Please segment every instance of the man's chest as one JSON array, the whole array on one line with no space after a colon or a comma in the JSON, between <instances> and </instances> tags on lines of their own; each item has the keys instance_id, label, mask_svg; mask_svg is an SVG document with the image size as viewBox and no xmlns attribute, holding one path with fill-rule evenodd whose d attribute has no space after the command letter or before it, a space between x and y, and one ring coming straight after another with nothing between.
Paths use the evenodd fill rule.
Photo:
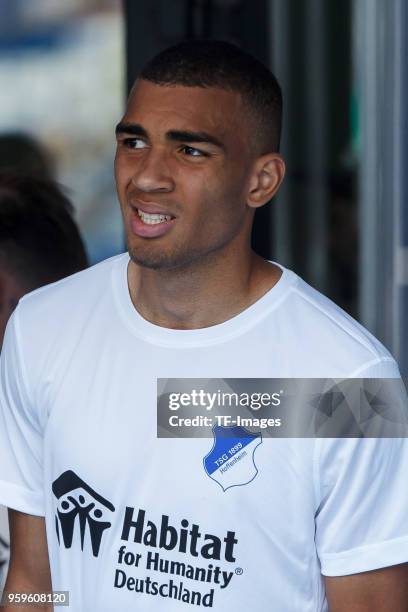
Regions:
<instances>
[{"instance_id":1,"label":"man's chest","mask_svg":"<svg viewBox=\"0 0 408 612\"><path fill-rule=\"evenodd\" d=\"M257 443L238 451L242 455L238 461L234 449L222 448L232 460L226 462L223 474L213 468L219 466L216 438L157 438L157 379L145 369L119 368L115 377L98 367L86 369L78 385L78 372L68 373L59 389L49 395L55 397L44 441L44 461L49 543L53 550L54 566L70 567L78 582L87 574L90 583L102 574L112 593L122 601L141 580L147 581L153 591L171 580L181 588L226 602L243 588L249 593L253 582L257 583L260 564L276 576L282 576L295 559L303 577L307 576L308 566L315 560L314 539L314 507L312 465L313 441L257 438Z\"/></svg>"}]
</instances>

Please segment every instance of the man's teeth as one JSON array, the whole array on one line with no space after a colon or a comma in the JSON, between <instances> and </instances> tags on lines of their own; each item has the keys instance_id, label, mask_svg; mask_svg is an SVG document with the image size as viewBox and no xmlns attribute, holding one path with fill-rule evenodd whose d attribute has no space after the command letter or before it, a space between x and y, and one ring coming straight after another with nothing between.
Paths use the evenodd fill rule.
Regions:
<instances>
[{"instance_id":1,"label":"man's teeth","mask_svg":"<svg viewBox=\"0 0 408 612\"><path fill-rule=\"evenodd\" d=\"M171 220L171 216L167 215L155 214L150 214L142 211L138 209L138 213L143 222L147 224L156 224Z\"/></svg>"}]
</instances>

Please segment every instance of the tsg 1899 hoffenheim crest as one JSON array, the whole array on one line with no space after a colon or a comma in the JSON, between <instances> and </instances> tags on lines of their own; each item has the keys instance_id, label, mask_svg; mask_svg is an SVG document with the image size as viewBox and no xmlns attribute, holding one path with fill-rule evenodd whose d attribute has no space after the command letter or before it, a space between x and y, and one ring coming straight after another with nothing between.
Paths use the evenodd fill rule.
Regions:
<instances>
[{"instance_id":1,"label":"tsg 1899 hoffenheim crest","mask_svg":"<svg viewBox=\"0 0 408 612\"><path fill-rule=\"evenodd\" d=\"M220 485L224 492L231 487L245 485L252 481L256 476L258 471L254 461L254 453L256 449L262 442L261 432L253 433L240 426L227 427L219 426L213 426L214 441L213 447L209 453L204 457L204 468L208 476Z\"/></svg>"}]
</instances>

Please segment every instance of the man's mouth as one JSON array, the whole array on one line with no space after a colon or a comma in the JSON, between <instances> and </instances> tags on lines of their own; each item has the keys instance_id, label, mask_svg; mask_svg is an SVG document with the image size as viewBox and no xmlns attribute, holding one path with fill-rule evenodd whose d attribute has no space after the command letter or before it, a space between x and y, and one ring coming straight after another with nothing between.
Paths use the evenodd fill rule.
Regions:
<instances>
[{"instance_id":1,"label":"man's mouth","mask_svg":"<svg viewBox=\"0 0 408 612\"><path fill-rule=\"evenodd\" d=\"M139 216L144 223L148 225L153 225L161 223L170 221L174 218L170 215L166 215L158 213L148 213L138 208L137 212Z\"/></svg>"},{"instance_id":2,"label":"man's mouth","mask_svg":"<svg viewBox=\"0 0 408 612\"><path fill-rule=\"evenodd\" d=\"M133 233L138 236L144 238L157 238L163 236L172 230L172 229L177 218L168 212L168 210L160 210L160 206L156 205L153 203L149 203L145 205L149 210L149 212L142 208L132 205L132 214L130 218L130 226Z\"/></svg>"}]
</instances>

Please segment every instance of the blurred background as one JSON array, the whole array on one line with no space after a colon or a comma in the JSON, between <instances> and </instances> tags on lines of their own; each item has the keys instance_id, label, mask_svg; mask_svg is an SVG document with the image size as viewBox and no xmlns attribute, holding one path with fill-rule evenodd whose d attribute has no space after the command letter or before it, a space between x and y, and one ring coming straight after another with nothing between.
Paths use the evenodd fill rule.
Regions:
<instances>
[{"instance_id":1,"label":"blurred background","mask_svg":"<svg viewBox=\"0 0 408 612\"><path fill-rule=\"evenodd\" d=\"M16 135L29 135L42 145L48 155L52 173L63 186L76 209L76 217L85 240L90 259L93 263L123 250L121 222L115 199L112 167L115 145L114 126L122 112L125 95L124 81L125 69L123 14L120 1L106 0L0 0L0 167L9 156L10 139L18 150L12 157L21 157L24 144L16 143ZM9 138L3 146L1 136Z\"/></svg>"},{"instance_id":2,"label":"blurred background","mask_svg":"<svg viewBox=\"0 0 408 612\"><path fill-rule=\"evenodd\" d=\"M254 54L274 71L283 87L285 107L282 151L287 163L287 178L281 193L266 209L259 211L254 230L255 249L293 269L363 323L393 351L405 373L408 368L408 205L406 201L407 180L403 170L408 145L406 116L403 111L407 94L407 2L398 0L197 0L0 0L0 162L21 157L21 136L33 138L48 157L50 171L73 202L91 264L124 250L122 230L113 177L114 125L122 114L128 88L146 60L161 49L184 38L214 37L233 41Z\"/></svg>"},{"instance_id":3,"label":"blurred background","mask_svg":"<svg viewBox=\"0 0 408 612\"><path fill-rule=\"evenodd\" d=\"M73 203L91 264L125 250L113 176L114 126L123 113L127 92L143 63L161 49L186 38L222 38L239 44L271 68L279 79L284 91L284 126L282 152L287 164L287 179L278 196L256 215L253 244L262 255L290 267L370 329L394 353L405 376L408 371L408 173L404 172L408 159L408 129L406 109L408 100L408 2L402 0L66 0L0 0L0 167L33 168L57 180ZM0 513L0 574L5 565L2 554L2 517Z\"/></svg>"}]
</instances>

